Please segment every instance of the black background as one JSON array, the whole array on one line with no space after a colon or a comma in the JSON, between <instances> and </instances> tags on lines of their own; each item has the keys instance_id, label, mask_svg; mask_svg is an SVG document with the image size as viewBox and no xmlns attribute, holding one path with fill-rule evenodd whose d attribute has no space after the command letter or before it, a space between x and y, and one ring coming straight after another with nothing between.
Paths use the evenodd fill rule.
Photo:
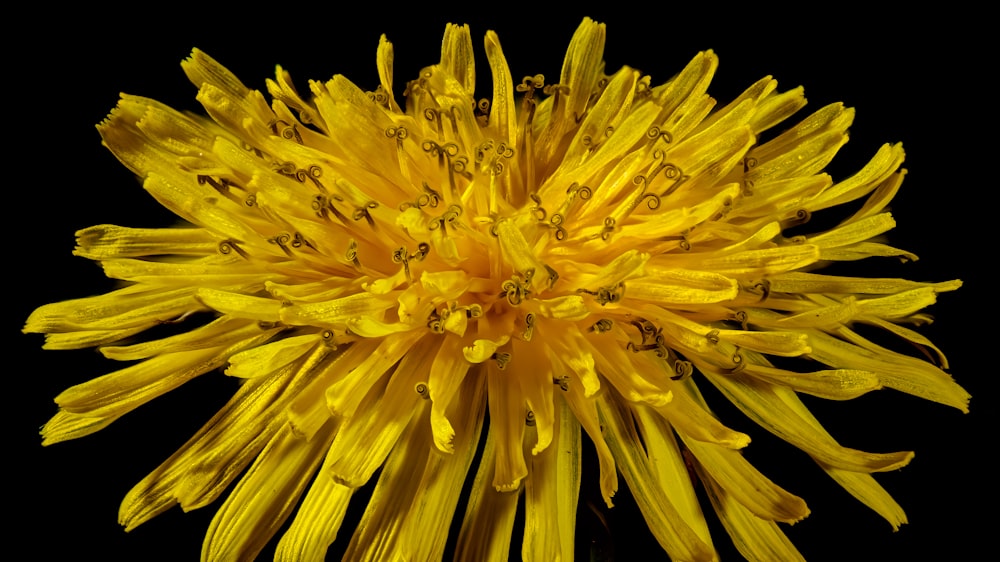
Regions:
<instances>
[{"instance_id":1,"label":"black background","mask_svg":"<svg viewBox=\"0 0 1000 562\"><path fill-rule=\"evenodd\" d=\"M289 70L303 92L309 79L326 79L339 72L367 90L376 86L375 47L384 32L396 47L396 84L401 87L423 67L437 61L444 22L470 22L477 48L487 28L498 32L516 81L529 73L557 77L566 45L584 12L546 14L527 4L481 3L453 13L442 4L425 4L403 11L378 2L358 6L364 17L288 4L256 9L242 6L218 11L196 4L155 12L131 8L58 14L61 25L42 12L22 22L22 39L7 46L8 168L16 172L6 185L9 236L5 285L9 302L6 345L14 359L7 366L7 434L15 443L8 460L8 510L14 511L16 537L27 534L36 559L189 560L199 556L202 538L217 504L186 515L176 508L126 535L116 523L117 505L126 492L188 438L226 399L235 383L220 374L208 374L132 413L98 434L43 449L35 432L56 410L51 400L60 390L117 368L93 351L44 352L40 336L19 334L23 319L41 303L102 293L113 286L94 263L71 256L74 230L100 223L155 227L174 223L101 145L94 127L115 104L119 91L153 97L180 109L198 110L194 89L177 64L196 46L223 63L249 86L261 89L277 63ZM938 321L924 331L950 355L954 377L973 395L970 415L887 390L847 403L807 402L843 445L875 451L916 450L911 466L878 478L905 508L911 522L898 532L835 485L804 454L758 430L738 412L713 401L724 422L754 437L746 455L767 475L808 502L813 515L786 532L810 560L967 559L986 547L995 498L991 464L993 419L995 301L989 300L985 264L995 256L991 213L995 212L995 136L986 140L995 120L984 45L976 13L878 15L870 10L703 9L689 12L673 7L634 12L624 5L587 12L608 25L607 66L611 71L626 63L652 75L654 84L672 77L698 50L714 49L722 61L710 94L724 104L761 76L772 74L784 89L804 84L812 111L836 100L858 109L851 140L829 170L839 180L862 166L882 142L904 142L909 175L892 209L899 225L889 240L921 256L915 264L872 263L870 271L921 280L964 279L962 291L942 295L932 310ZM621 483L617 508L605 514L610 535L586 507L580 514L579 535L620 560L664 558ZM739 558L721 527L713 536L723 559ZM592 464L580 500L600 505ZM480 94L489 93L489 72L485 64L478 68ZM347 521L334 551L346 544L352 523Z\"/></svg>"}]
</instances>

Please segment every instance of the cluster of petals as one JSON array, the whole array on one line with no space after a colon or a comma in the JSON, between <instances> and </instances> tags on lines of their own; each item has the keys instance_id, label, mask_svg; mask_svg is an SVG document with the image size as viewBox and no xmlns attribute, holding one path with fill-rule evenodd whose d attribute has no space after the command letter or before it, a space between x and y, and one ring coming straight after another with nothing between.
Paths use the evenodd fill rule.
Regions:
<instances>
[{"instance_id":1,"label":"cluster of petals","mask_svg":"<svg viewBox=\"0 0 1000 562\"><path fill-rule=\"evenodd\" d=\"M776 523L798 521L809 513L805 502L758 472L740 452L751 440L715 417L698 388L711 384L758 425L810 455L833 480L896 527L906 521L902 510L871 475L907 465L911 452L869 453L842 446L808 411L799 393L840 401L886 387L965 410L969 396L946 373L945 355L910 326L930 321L923 309L961 283L823 275L818 265L871 258L916 259L912 254L875 240L896 224L886 208L904 179L902 146L886 144L855 174L838 182L822 171L845 141L854 113L840 104L829 104L791 126L779 126L806 104L801 87L781 92L767 76L721 107L706 93L718 61L712 52L699 53L677 75L660 85L631 67L605 73L605 26L585 19L570 42L557 83L536 75L514 81L495 33L485 34L493 94L476 99L473 43L467 26L447 26L439 60L406 85L403 106L394 97L393 46L383 37L378 47L379 87L367 92L338 74L301 97L281 67L263 95L197 49L182 65L208 116L181 113L150 99L126 94L99 129L104 143L154 197L188 224L163 229L100 225L79 231L76 254L100 262L107 276L128 283L108 294L42 306L29 317L25 331L45 333L47 349L94 347L129 366L66 390L55 399L61 409L41 430L46 444L89 435L197 376L220 369L241 381L230 401L189 441L127 494L119 518L128 530L178 504L185 510L203 507L229 492L211 523L202 552L206 560L252 559L291 516L275 554L279 560L321 560L338 535L348 505L358 488L377 479L360 524L345 533L348 560L435 560L444 556L452 517L463 517L454 547L456 560L507 559L520 502L524 513L523 557L528 560L573 559L584 438L595 444L601 492L609 507L623 477L656 539L674 560L711 560L717 556L692 480L698 480L741 553L755 559L794 559L799 555ZM855 327L872 326L926 351L927 360L883 347ZM838 225L816 233L808 228L811 215L858 200ZM132 336L169 322L176 330L160 339L138 340Z\"/></svg>"}]
</instances>

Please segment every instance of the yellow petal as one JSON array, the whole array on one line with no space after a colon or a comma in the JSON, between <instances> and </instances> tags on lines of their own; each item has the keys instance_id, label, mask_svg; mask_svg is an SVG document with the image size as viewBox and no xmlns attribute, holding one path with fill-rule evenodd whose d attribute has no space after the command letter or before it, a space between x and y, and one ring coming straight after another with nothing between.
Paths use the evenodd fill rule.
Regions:
<instances>
[{"instance_id":1,"label":"yellow petal","mask_svg":"<svg viewBox=\"0 0 1000 562\"><path fill-rule=\"evenodd\" d=\"M213 518L202 550L202 561L238 559L254 559L270 538L280 527L294 508L300 496L304 492L332 437L333 431L329 426L320 436L308 441L295 436L287 425L263 450ZM268 494L261 494L259 490L270 490Z\"/></svg>"},{"instance_id":2,"label":"yellow petal","mask_svg":"<svg viewBox=\"0 0 1000 562\"><path fill-rule=\"evenodd\" d=\"M553 429L555 445L532 455L529 473L525 483L525 528L522 546L523 559L556 560L572 560L574 552L575 519L581 478L581 437L580 426L563 400L559 399L555 414L557 419Z\"/></svg>"},{"instance_id":3,"label":"yellow petal","mask_svg":"<svg viewBox=\"0 0 1000 562\"><path fill-rule=\"evenodd\" d=\"M508 558L514 523L520 494L516 491L501 491L492 484L497 478L495 471L498 467L496 459L496 440L493 431L494 427L491 423L482 457L473 484L456 546L455 560L477 560L487 562L506 562Z\"/></svg>"},{"instance_id":4,"label":"yellow petal","mask_svg":"<svg viewBox=\"0 0 1000 562\"><path fill-rule=\"evenodd\" d=\"M643 450L630 419L626 418L627 410L618 400L609 400L602 396L598 401L598 407L609 445L619 463L618 467L629 486L652 532L660 544L674 560L717 560L717 555L709 544L704 543L678 513L673 503L666 495L664 489L657 485L657 480L647 458L642 454Z\"/></svg>"}]
</instances>

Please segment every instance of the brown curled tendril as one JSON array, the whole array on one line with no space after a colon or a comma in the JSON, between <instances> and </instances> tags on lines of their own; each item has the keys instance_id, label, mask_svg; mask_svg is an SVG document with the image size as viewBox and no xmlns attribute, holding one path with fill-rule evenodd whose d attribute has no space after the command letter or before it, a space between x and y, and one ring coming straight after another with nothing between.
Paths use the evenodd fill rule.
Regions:
<instances>
[{"instance_id":1,"label":"brown curled tendril","mask_svg":"<svg viewBox=\"0 0 1000 562\"><path fill-rule=\"evenodd\" d=\"M534 411L528 410L525 417L525 425L530 427L536 424L535 416Z\"/></svg>"},{"instance_id":2,"label":"brown curled tendril","mask_svg":"<svg viewBox=\"0 0 1000 562\"><path fill-rule=\"evenodd\" d=\"M480 98L476 104L474 111L475 116L483 126L487 126L491 107L491 103L489 99L485 98Z\"/></svg>"},{"instance_id":3,"label":"brown curled tendril","mask_svg":"<svg viewBox=\"0 0 1000 562\"><path fill-rule=\"evenodd\" d=\"M709 343L715 345L720 341L719 334L720 333L718 329L714 329L707 332L705 336Z\"/></svg>"},{"instance_id":4,"label":"brown curled tendril","mask_svg":"<svg viewBox=\"0 0 1000 562\"><path fill-rule=\"evenodd\" d=\"M378 203L375 201L370 201L363 206L356 207L352 216L353 220L358 221L364 218L371 227L375 227L375 223L369 211L378 207Z\"/></svg>"},{"instance_id":5,"label":"brown curled tendril","mask_svg":"<svg viewBox=\"0 0 1000 562\"><path fill-rule=\"evenodd\" d=\"M734 320L739 323L740 323L743 330L748 330L749 319L748 315L746 311L741 310L734 313Z\"/></svg>"},{"instance_id":6,"label":"brown curled tendril","mask_svg":"<svg viewBox=\"0 0 1000 562\"><path fill-rule=\"evenodd\" d=\"M738 373L742 371L746 366L746 361L744 356L738 347L730 358L734 365L730 370L731 373Z\"/></svg>"},{"instance_id":7,"label":"brown curled tendril","mask_svg":"<svg viewBox=\"0 0 1000 562\"><path fill-rule=\"evenodd\" d=\"M760 301L763 301L769 298L771 290L771 284L769 279L763 279L752 284L746 283L741 283L741 288L752 294L760 295Z\"/></svg>"},{"instance_id":8,"label":"brown curled tendril","mask_svg":"<svg viewBox=\"0 0 1000 562\"><path fill-rule=\"evenodd\" d=\"M452 204L448 208L441 216L432 218L428 223L428 229L431 230L444 229L448 225L454 226L462 214L463 210L462 207L456 204Z\"/></svg>"},{"instance_id":9,"label":"brown curled tendril","mask_svg":"<svg viewBox=\"0 0 1000 562\"><path fill-rule=\"evenodd\" d=\"M348 248L345 254L346 259L351 262L357 267L361 266L358 256L358 248L359 246L357 240L351 239L349 242Z\"/></svg>"},{"instance_id":10,"label":"brown curled tendril","mask_svg":"<svg viewBox=\"0 0 1000 562\"><path fill-rule=\"evenodd\" d=\"M270 123L270 128L275 135L287 140L292 140L300 144L304 144L301 135L297 129L297 124L291 124L283 120L277 119Z\"/></svg>"},{"instance_id":11,"label":"brown curled tendril","mask_svg":"<svg viewBox=\"0 0 1000 562\"><path fill-rule=\"evenodd\" d=\"M672 141L672 134L668 131L662 130L657 126L654 125L647 130L646 134L647 138L655 141L658 140L662 140L669 145Z\"/></svg>"},{"instance_id":12,"label":"brown curled tendril","mask_svg":"<svg viewBox=\"0 0 1000 562\"><path fill-rule=\"evenodd\" d=\"M284 232L266 240L270 243L277 245L287 256L291 257L292 255L291 251L288 247L291 241L291 234Z\"/></svg>"},{"instance_id":13,"label":"brown curled tendril","mask_svg":"<svg viewBox=\"0 0 1000 562\"><path fill-rule=\"evenodd\" d=\"M335 333L331 330L323 330L321 334L321 338L323 343L327 346L336 350L337 344L335 340Z\"/></svg>"},{"instance_id":14,"label":"brown curled tendril","mask_svg":"<svg viewBox=\"0 0 1000 562\"><path fill-rule=\"evenodd\" d=\"M375 91L366 91L365 93L370 100L376 104L387 108L389 105L389 97L380 84Z\"/></svg>"},{"instance_id":15,"label":"brown curled tendril","mask_svg":"<svg viewBox=\"0 0 1000 562\"><path fill-rule=\"evenodd\" d=\"M384 133L387 138L394 138L397 142L401 144L403 140L409 136L408 130L404 127L400 126L390 126L384 130Z\"/></svg>"},{"instance_id":16,"label":"brown curled tendril","mask_svg":"<svg viewBox=\"0 0 1000 562\"><path fill-rule=\"evenodd\" d=\"M747 178L746 175L754 168L758 165L758 159L748 156L742 160L744 177L742 184L742 195L747 196L752 196L755 184L754 180Z\"/></svg>"},{"instance_id":17,"label":"brown curled tendril","mask_svg":"<svg viewBox=\"0 0 1000 562\"><path fill-rule=\"evenodd\" d=\"M589 331L599 333L605 333L611 330L613 326L613 321L605 318L606 319L601 319L594 323L589 329Z\"/></svg>"},{"instance_id":18,"label":"brown curled tendril","mask_svg":"<svg viewBox=\"0 0 1000 562\"><path fill-rule=\"evenodd\" d=\"M562 391L568 391L569 389L570 378L567 374L559 377L553 378L553 383L559 386Z\"/></svg>"},{"instance_id":19,"label":"brown curled tendril","mask_svg":"<svg viewBox=\"0 0 1000 562\"><path fill-rule=\"evenodd\" d=\"M409 266L409 255L406 247L402 246L393 251L391 258L393 263L402 264L404 269L405 275L408 281L412 282Z\"/></svg>"},{"instance_id":20,"label":"brown curled tendril","mask_svg":"<svg viewBox=\"0 0 1000 562\"><path fill-rule=\"evenodd\" d=\"M808 223L811 219L812 214L809 210L804 208L799 208L796 212L794 216L790 220L786 221L784 226L796 226Z\"/></svg>"},{"instance_id":21,"label":"brown curled tendril","mask_svg":"<svg viewBox=\"0 0 1000 562\"><path fill-rule=\"evenodd\" d=\"M430 250L430 245L426 242L420 242L418 245L418 249L416 253L409 255L410 259L414 259L418 261L421 261L426 258Z\"/></svg>"},{"instance_id":22,"label":"brown curled tendril","mask_svg":"<svg viewBox=\"0 0 1000 562\"><path fill-rule=\"evenodd\" d=\"M673 380L682 380L690 377L693 373L693 366L690 361L682 360L675 361L673 366L675 375L670 377Z\"/></svg>"},{"instance_id":23,"label":"brown curled tendril","mask_svg":"<svg viewBox=\"0 0 1000 562\"><path fill-rule=\"evenodd\" d=\"M533 76L524 76L521 83L516 86L515 88L517 92L521 92L528 93L525 95L533 94L534 90L544 88L544 74L537 74Z\"/></svg>"},{"instance_id":24,"label":"brown curled tendril","mask_svg":"<svg viewBox=\"0 0 1000 562\"><path fill-rule=\"evenodd\" d=\"M530 296L531 292L527 285L530 281L530 277L524 278L518 274L514 274L511 279L505 281L501 286L501 292L499 296L505 297L508 303L513 306L519 306L524 300Z\"/></svg>"},{"instance_id":25,"label":"brown curled tendril","mask_svg":"<svg viewBox=\"0 0 1000 562\"><path fill-rule=\"evenodd\" d=\"M524 341L530 341L532 337L535 324L535 317L533 313L528 313L525 317L525 328L521 335Z\"/></svg>"},{"instance_id":26,"label":"brown curled tendril","mask_svg":"<svg viewBox=\"0 0 1000 562\"><path fill-rule=\"evenodd\" d=\"M604 220L604 225L601 232L600 236L603 241L608 241L610 238L615 228L616 223L616 219L612 217L606 217Z\"/></svg>"},{"instance_id":27,"label":"brown curled tendril","mask_svg":"<svg viewBox=\"0 0 1000 562\"><path fill-rule=\"evenodd\" d=\"M230 239L219 241L218 250L221 254L226 255L235 252L245 259L249 259L249 255L239 245L238 241Z\"/></svg>"},{"instance_id":28,"label":"brown curled tendril","mask_svg":"<svg viewBox=\"0 0 1000 562\"><path fill-rule=\"evenodd\" d=\"M317 194L312 201L312 207L316 212L317 216L324 218L328 218L327 211L331 212L343 223L347 224L347 217L333 205L333 200L342 201L342 199L336 195L332 196L328 196L324 194Z\"/></svg>"},{"instance_id":29,"label":"brown curled tendril","mask_svg":"<svg viewBox=\"0 0 1000 562\"><path fill-rule=\"evenodd\" d=\"M209 184L221 194L226 195L230 193L230 188L233 187L243 189L238 185L225 178L216 179L207 175L197 175L196 177L199 185Z\"/></svg>"},{"instance_id":30,"label":"brown curled tendril","mask_svg":"<svg viewBox=\"0 0 1000 562\"><path fill-rule=\"evenodd\" d=\"M511 359L511 354L506 352L494 352L490 358L494 360L497 364L498 370L505 370Z\"/></svg>"},{"instance_id":31,"label":"brown curled tendril","mask_svg":"<svg viewBox=\"0 0 1000 562\"><path fill-rule=\"evenodd\" d=\"M291 244L293 248L299 248L305 246L311 249L315 250L316 248L306 239L303 236L300 232L295 232L293 235Z\"/></svg>"},{"instance_id":32,"label":"brown curled tendril","mask_svg":"<svg viewBox=\"0 0 1000 562\"><path fill-rule=\"evenodd\" d=\"M444 318L436 311L432 311L428 318L427 324L428 329L430 329L432 333L440 334L444 332Z\"/></svg>"},{"instance_id":33,"label":"brown curled tendril","mask_svg":"<svg viewBox=\"0 0 1000 562\"><path fill-rule=\"evenodd\" d=\"M620 282L615 285L606 287L599 288L596 292L585 289L577 289L577 292L588 294L595 296L595 300L602 306L619 302L623 297L625 289L625 282Z\"/></svg>"},{"instance_id":34,"label":"brown curled tendril","mask_svg":"<svg viewBox=\"0 0 1000 562\"><path fill-rule=\"evenodd\" d=\"M536 220L540 221L544 221L547 216L547 212L541 205L541 200L539 196L534 193L530 193L529 198L536 204L530 210L535 216Z\"/></svg>"},{"instance_id":35,"label":"brown curled tendril","mask_svg":"<svg viewBox=\"0 0 1000 562\"><path fill-rule=\"evenodd\" d=\"M561 241L565 239L567 235L567 230L561 226L564 221L564 216L558 213L552 215L549 221L551 225L555 230L555 235L556 240Z\"/></svg>"},{"instance_id":36,"label":"brown curled tendril","mask_svg":"<svg viewBox=\"0 0 1000 562\"><path fill-rule=\"evenodd\" d=\"M429 388L427 384L423 382L418 382L414 387L415 392L422 398L426 400L430 398Z\"/></svg>"}]
</instances>

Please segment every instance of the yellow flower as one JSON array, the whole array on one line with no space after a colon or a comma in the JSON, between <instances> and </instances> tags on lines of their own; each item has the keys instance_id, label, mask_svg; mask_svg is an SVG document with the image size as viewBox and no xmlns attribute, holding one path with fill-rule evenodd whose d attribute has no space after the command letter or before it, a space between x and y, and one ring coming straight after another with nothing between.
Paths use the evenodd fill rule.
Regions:
<instances>
[{"instance_id":1,"label":"yellow flower","mask_svg":"<svg viewBox=\"0 0 1000 562\"><path fill-rule=\"evenodd\" d=\"M126 495L119 520L129 530L177 504L188 511L212 502L240 477L211 524L202 553L207 560L253 559L290 515L294 517L277 548L278 560L321 559L336 536L354 491L380 473L361 523L351 536L346 559L440 559L453 515L463 517L455 555L462 560L506 559L519 502L524 501L524 559L572 559L584 432L600 460L600 490L609 507L623 475L657 541L675 560L712 559L716 555L692 480L698 479L738 549L750 559L792 559L799 556L775 522L795 522L809 514L804 502L758 472L740 453L750 439L715 418L697 387L707 381L762 427L809 454L836 482L895 526L905 522L903 511L870 475L907 465L913 453L874 454L843 447L812 416L796 393L843 401L886 386L966 411L969 395L947 375L944 354L908 325L930 320L921 310L961 284L815 274L818 265L874 257L915 258L875 239L895 226L886 208L904 178L902 147L885 144L861 171L837 183L821 171L845 142L853 111L833 103L779 134L761 135L806 105L801 88L781 92L768 76L718 110L706 92L717 62L712 52L701 53L662 86L629 67L604 75L604 26L585 19L570 43L558 83L532 75L515 84L495 33L484 40L493 82L492 97L475 100L472 39L466 26L447 27L440 60L407 85L403 107L393 96L393 49L383 37L378 50L379 88L367 93L341 76L310 84L311 97L302 97L281 68L267 86L271 102L199 50L182 64L209 118L180 113L152 100L126 95L99 129L106 144L158 201L191 224L164 230L101 225L79 231L77 255L100 261L108 276L128 283L105 295L42 306L30 316L24 331L44 333L50 350L98 346L105 356L131 365L60 393L59 412L41 430L46 445L91 434L156 397L219 367L243 382L229 403L184 446ZM856 325L879 328L927 351L930 363L871 342ZM828 229L801 227L813 214L863 198L850 215ZM131 336L166 323L179 328L158 339L135 343ZM471 493L462 507L462 485L475 464Z\"/></svg>"}]
</instances>

